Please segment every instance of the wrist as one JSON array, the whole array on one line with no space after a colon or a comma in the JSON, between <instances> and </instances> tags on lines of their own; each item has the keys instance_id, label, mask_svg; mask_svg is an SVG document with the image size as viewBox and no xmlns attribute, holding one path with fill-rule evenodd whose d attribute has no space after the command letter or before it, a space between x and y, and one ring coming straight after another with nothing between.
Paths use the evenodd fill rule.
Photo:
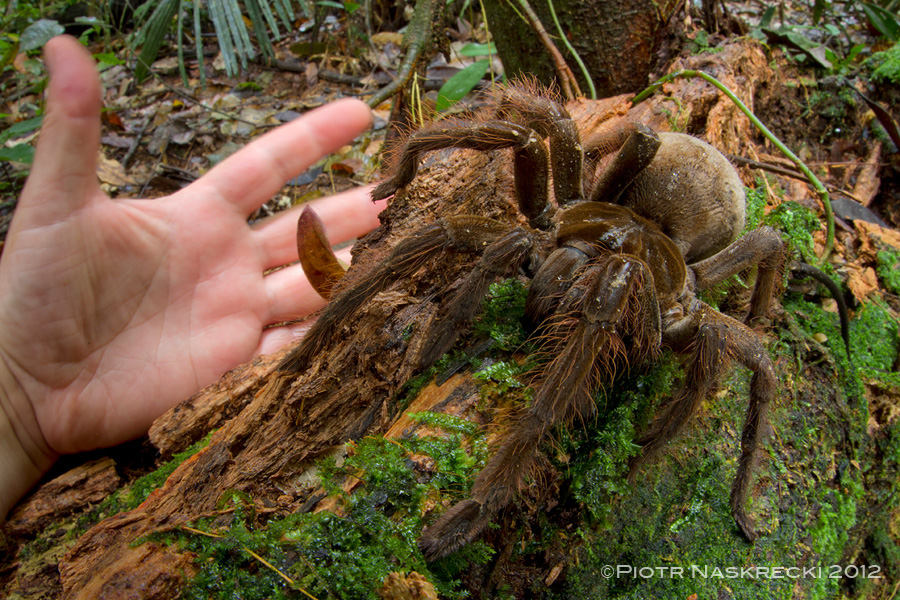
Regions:
<instances>
[{"instance_id":1,"label":"wrist","mask_svg":"<svg viewBox=\"0 0 900 600\"><path fill-rule=\"evenodd\" d=\"M57 455L51 451L40 432L31 401L12 373L5 357L0 354L0 523L4 522L9 512L15 505L40 479L56 460Z\"/></svg>"}]
</instances>

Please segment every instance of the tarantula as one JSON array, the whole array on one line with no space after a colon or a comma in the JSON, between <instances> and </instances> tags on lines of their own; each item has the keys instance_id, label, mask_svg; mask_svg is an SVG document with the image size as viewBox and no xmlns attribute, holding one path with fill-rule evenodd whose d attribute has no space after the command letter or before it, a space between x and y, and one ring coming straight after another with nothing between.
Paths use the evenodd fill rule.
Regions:
<instances>
[{"instance_id":1,"label":"tarantula","mask_svg":"<svg viewBox=\"0 0 900 600\"><path fill-rule=\"evenodd\" d=\"M420 547L428 560L445 556L471 541L521 488L537 456L539 444L554 426L595 412L593 396L618 358L631 362L654 357L664 346L688 356L683 387L638 441L644 453L630 465L633 472L683 429L732 359L754 371L741 442L741 455L730 498L731 512L741 531L752 540L757 534L745 508L753 465L767 427L766 411L777 385L773 365L759 337L746 325L701 302L695 295L756 264L758 268L747 321L767 314L782 256L782 241L776 231L763 226L738 239L744 224L743 187L732 165L711 146L684 134L656 133L640 124L625 124L609 133L607 158L599 163L583 151L576 126L565 109L553 99L515 86L505 89L490 119L434 124L409 135L392 175L373 190L373 199L387 198L414 180L422 153L445 148L467 148L486 152L512 148L516 201L528 224L516 226L472 214L440 218L397 243L385 260L353 285L339 292L303 341L283 362L282 370L302 370L360 306L398 280L416 272L426 261L445 252L467 252L480 256L456 291L443 301L418 362L425 368L447 351L474 316L491 281L519 272L531 277L526 304L526 318L543 339L546 360L537 375L533 402L510 420L488 462L475 481L470 498L457 503L421 534ZM597 169L597 177L584 176L584 170Z\"/></svg>"}]
</instances>

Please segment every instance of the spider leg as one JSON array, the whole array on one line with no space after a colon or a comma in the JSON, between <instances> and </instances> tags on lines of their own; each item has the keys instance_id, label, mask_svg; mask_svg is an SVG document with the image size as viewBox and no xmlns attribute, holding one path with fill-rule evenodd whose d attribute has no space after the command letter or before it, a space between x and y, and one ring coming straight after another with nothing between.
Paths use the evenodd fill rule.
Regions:
<instances>
[{"instance_id":1,"label":"spider leg","mask_svg":"<svg viewBox=\"0 0 900 600\"><path fill-rule=\"evenodd\" d=\"M642 464L654 458L665 445L679 434L696 411L732 358L753 372L750 388L750 398L741 437L741 454L730 497L732 515L743 534L752 541L757 535L753 521L746 513L745 507L754 466L760 452L760 444L768 429L767 408L774 397L776 386L776 378L773 364L758 337L747 326L706 306L702 317L692 358L686 369L684 386L669 405L637 443L643 447L643 454L631 461L630 469L632 478Z\"/></svg>"},{"instance_id":2,"label":"spider leg","mask_svg":"<svg viewBox=\"0 0 900 600\"><path fill-rule=\"evenodd\" d=\"M746 234L718 253L706 259L689 266L694 274L696 287L698 291L710 288L749 267L758 264L756 280L750 302L750 310L745 320L746 324L768 313L775 286L775 279L783 261L783 241L777 232L769 227L761 227Z\"/></svg>"},{"instance_id":3,"label":"spider leg","mask_svg":"<svg viewBox=\"0 0 900 600\"><path fill-rule=\"evenodd\" d=\"M654 158L661 143L658 135L648 126L638 123L627 123L611 137L611 141L618 149L614 157L595 183L590 196L590 201L615 203L621 194L650 163Z\"/></svg>"},{"instance_id":4,"label":"spider leg","mask_svg":"<svg viewBox=\"0 0 900 600\"><path fill-rule=\"evenodd\" d=\"M545 260L530 283L525 305L525 324L529 331L535 331L540 324L545 323L552 314L574 280L579 270L583 267L594 252L582 242L574 242L555 249Z\"/></svg>"},{"instance_id":5,"label":"spider leg","mask_svg":"<svg viewBox=\"0 0 900 600\"><path fill-rule=\"evenodd\" d=\"M295 373L304 370L315 355L319 354L326 345L338 332L343 323L364 304L398 280L412 275L428 260L451 248L467 252L478 252L508 231L510 226L491 219L468 215L459 215L440 219L398 242L384 261L354 284L340 291L324 310L298 346L283 359L279 366L279 371Z\"/></svg>"},{"instance_id":6,"label":"spider leg","mask_svg":"<svg viewBox=\"0 0 900 600\"><path fill-rule=\"evenodd\" d=\"M534 227L547 230L550 226L553 208L548 199L548 187L549 179L547 146L532 128L499 119L484 122L460 122L453 126L438 123L420 130L410 136L401 154L394 174L376 187L372 193L372 199L377 200L387 198L414 179L417 171L420 155L429 151L448 148L465 148L483 151L514 148L514 162L515 186L520 210Z\"/></svg>"},{"instance_id":7,"label":"spider leg","mask_svg":"<svg viewBox=\"0 0 900 600\"><path fill-rule=\"evenodd\" d=\"M479 261L452 296L439 311L443 317L435 321L427 337L428 341L420 358L420 366L424 368L429 366L450 349L457 339L462 328L468 325L481 305L481 300L487 292L490 283L505 275L515 273L522 264L533 244L532 236L521 228L515 228L487 246Z\"/></svg>"},{"instance_id":8,"label":"spider leg","mask_svg":"<svg viewBox=\"0 0 900 600\"><path fill-rule=\"evenodd\" d=\"M546 334L553 347L548 353L552 358L538 384L532 404L518 416L500 437L498 448L474 482L471 497L455 505L422 533L419 546L426 558L432 560L448 555L474 539L497 511L507 505L524 485L526 476L533 466L540 443L554 425L569 422L577 416L589 417L596 409L592 396L604 371L612 372L614 357L626 354L623 337L629 337L636 346L652 351L659 348L661 329L658 311L647 316L641 307L657 306L651 275L646 264L635 258L622 255L606 255L585 269L568 290Z\"/></svg>"},{"instance_id":9,"label":"spider leg","mask_svg":"<svg viewBox=\"0 0 900 600\"><path fill-rule=\"evenodd\" d=\"M537 94L525 87L513 85L505 88L498 109L498 117L502 119L514 119L516 115L525 123L536 130L540 135L548 139L550 150L550 156L556 202L561 207L583 199L582 183L583 169L583 151L577 126L565 108L552 98Z\"/></svg>"}]
</instances>

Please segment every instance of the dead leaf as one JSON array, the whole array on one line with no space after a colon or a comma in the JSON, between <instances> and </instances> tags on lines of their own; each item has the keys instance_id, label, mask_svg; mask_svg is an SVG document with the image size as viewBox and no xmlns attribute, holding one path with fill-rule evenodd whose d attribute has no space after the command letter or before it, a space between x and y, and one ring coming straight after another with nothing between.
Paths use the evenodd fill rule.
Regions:
<instances>
[{"instance_id":1,"label":"dead leaf","mask_svg":"<svg viewBox=\"0 0 900 600\"><path fill-rule=\"evenodd\" d=\"M854 297L861 302L865 300L874 292L878 290L878 280L875 270L871 267L861 267L851 263L846 265L849 276L847 281L847 285Z\"/></svg>"},{"instance_id":2,"label":"dead leaf","mask_svg":"<svg viewBox=\"0 0 900 600\"><path fill-rule=\"evenodd\" d=\"M134 143L134 139L129 137L124 137L114 133L110 133L101 137L101 144L121 149L130 150Z\"/></svg>"},{"instance_id":3,"label":"dead leaf","mask_svg":"<svg viewBox=\"0 0 900 600\"><path fill-rule=\"evenodd\" d=\"M362 163L359 160L349 159L342 162L336 162L331 164L330 169L331 172L339 176L352 177L355 173L357 169Z\"/></svg>"},{"instance_id":4,"label":"dead leaf","mask_svg":"<svg viewBox=\"0 0 900 600\"><path fill-rule=\"evenodd\" d=\"M27 55L24 53L20 53L16 55L13 61L13 65L17 72L24 74L29 73L24 63L27 59Z\"/></svg>"},{"instance_id":5,"label":"dead leaf","mask_svg":"<svg viewBox=\"0 0 900 600\"><path fill-rule=\"evenodd\" d=\"M386 32L380 32L373 34L370 39L374 45L382 45L388 43L393 43L398 46L402 46L403 34L396 32L384 31Z\"/></svg>"},{"instance_id":6,"label":"dead leaf","mask_svg":"<svg viewBox=\"0 0 900 600\"><path fill-rule=\"evenodd\" d=\"M881 249L878 245L889 246L900 251L900 233L893 229L882 227L876 224L860 220L854 221L854 223L860 245L858 252L860 256L863 256L874 264L877 252Z\"/></svg>"},{"instance_id":7,"label":"dead leaf","mask_svg":"<svg viewBox=\"0 0 900 600\"><path fill-rule=\"evenodd\" d=\"M878 166L881 159L882 143L876 142L865 162L862 166L858 175L856 184L853 189L853 195L860 200L863 206L869 207L878 192L880 187L880 179L878 176Z\"/></svg>"},{"instance_id":8,"label":"dead leaf","mask_svg":"<svg viewBox=\"0 0 900 600\"><path fill-rule=\"evenodd\" d=\"M101 183L109 186L118 187L122 187L130 185L139 185L139 182L127 174L121 163L115 159L108 158L101 153L98 160L97 175Z\"/></svg>"},{"instance_id":9,"label":"dead leaf","mask_svg":"<svg viewBox=\"0 0 900 600\"><path fill-rule=\"evenodd\" d=\"M178 66L178 60L177 56L171 56L155 61L152 66L152 69L155 73L170 74L177 72Z\"/></svg>"},{"instance_id":10,"label":"dead leaf","mask_svg":"<svg viewBox=\"0 0 900 600\"><path fill-rule=\"evenodd\" d=\"M316 86L318 82L318 68L316 64L312 62L308 62L306 67L305 74L305 81L308 88L312 88Z\"/></svg>"},{"instance_id":11,"label":"dead leaf","mask_svg":"<svg viewBox=\"0 0 900 600\"><path fill-rule=\"evenodd\" d=\"M104 123L108 124L110 126L118 129L123 131L127 129L126 128L119 114L111 110L106 110L101 113L101 117Z\"/></svg>"}]
</instances>

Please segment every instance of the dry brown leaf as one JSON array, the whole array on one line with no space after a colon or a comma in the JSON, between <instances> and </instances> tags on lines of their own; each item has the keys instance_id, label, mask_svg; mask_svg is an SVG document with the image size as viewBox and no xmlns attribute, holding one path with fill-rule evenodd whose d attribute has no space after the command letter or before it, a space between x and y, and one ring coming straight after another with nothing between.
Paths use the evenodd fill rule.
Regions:
<instances>
[{"instance_id":1,"label":"dry brown leaf","mask_svg":"<svg viewBox=\"0 0 900 600\"><path fill-rule=\"evenodd\" d=\"M863 205L867 207L871 204L878 192L880 187L880 179L878 176L878 165L881 159L882 144L877 142L863 164L857 177L857 182L853 189L853 195L860 200Z\"/></svg>"},{"instance_id":2,"label":"dry brown leaf","mask_svg":"<svg viewBox=\"0 0 900 600\"><path fill-rule=\"evenodd\" d=\"M371 36L371 42L376 45L382 45L390 42L395 44L398 46L402 46L403 34L395 32L390 32L386 31L376 33Z\"/></svg>"},{"instance_id":3,"label":"dry brown leaf","mask_svg":"<svg viewBox=\"0 0 900 600\"><path fill-rule=\"evenodd\" d=\"M875 270L871 267L862 267L851 263L846 265L849 277L848 276L847 285L854 297L861 302L878 289L878 280Z\"/></svg>"},{"instance_id":4,"label":"dry brown leaf","mask_svg":"<svg viewBox=\"0 0 900 600\"><path fill-rule=\"evenodd\" d=\"M101 183L116 187L121 187L129 185L139 185L140 183L132 176L128 174L118 160L108 158L101 153L98 159L97 175Z\"/></svg>"},{"instance_id":5,"label":"dry brown leaf","mask_svg":"<svg viewBox=\"0 0 900 600\"><path fill-rule=\"evenodd\" d=\"M864 257L874 264L879 247L875 242L900 250L900 234L895 230L857 219L854 223L860 245L858 252L861 257Z\"/></svg>"}]
</instances>

